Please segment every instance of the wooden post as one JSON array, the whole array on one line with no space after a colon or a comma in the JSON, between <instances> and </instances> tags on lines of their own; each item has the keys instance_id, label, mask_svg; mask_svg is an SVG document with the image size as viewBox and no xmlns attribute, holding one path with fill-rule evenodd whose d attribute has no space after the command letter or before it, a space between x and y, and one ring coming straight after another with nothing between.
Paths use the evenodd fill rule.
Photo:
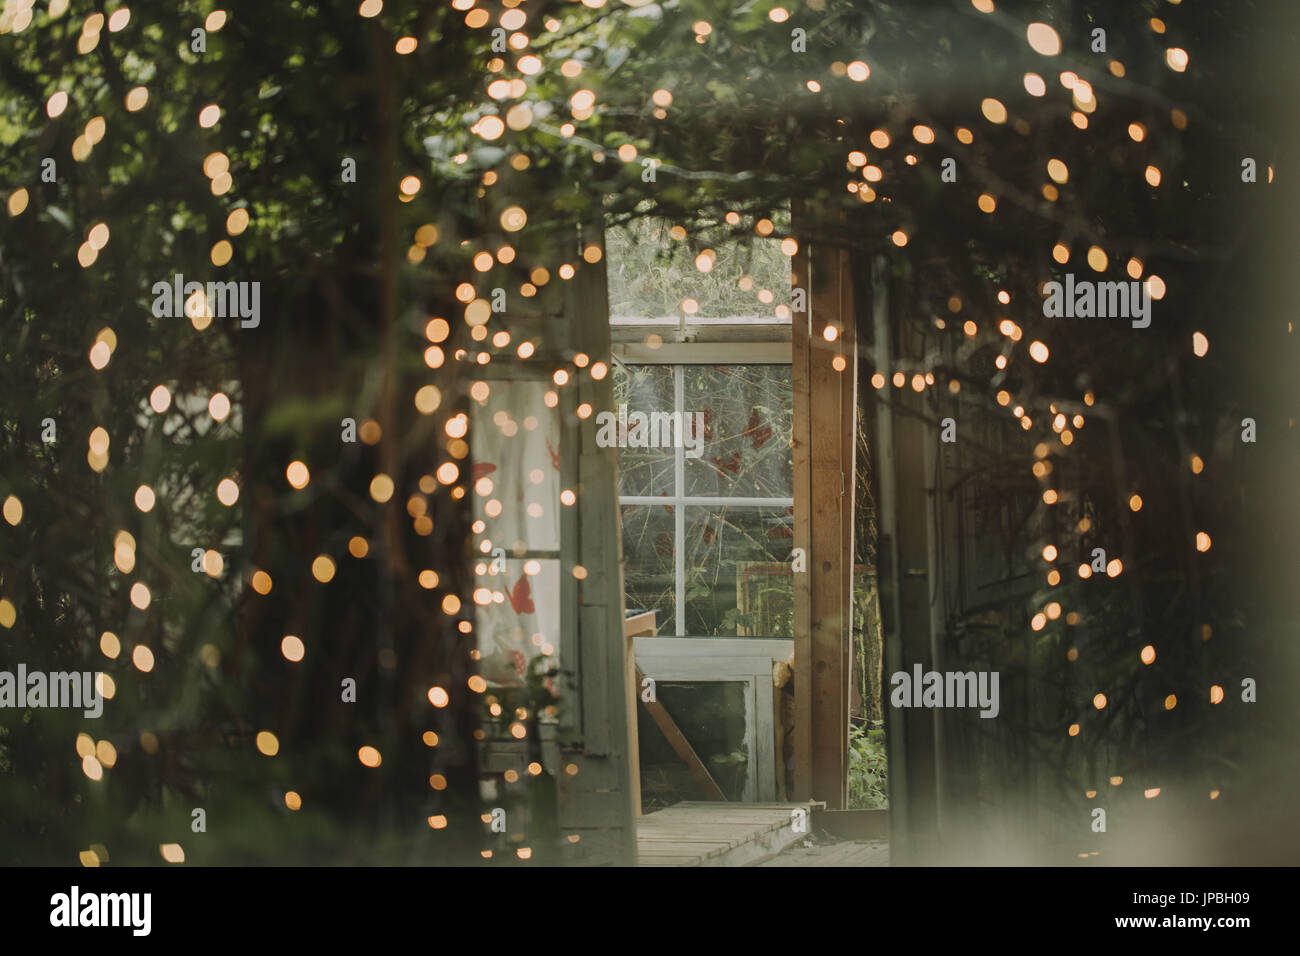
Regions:
<instances>
[{"instance_id":1,"label":"wooden post","mask_svg":"<svg viewBox=\"0 0 1300 956\"><path fill-rule=\"evenodd\" d=\"M564 706L576 710L576 725L567 727L566 760L576 765L577 774L564 773L560 780L559 822L566 862L585 865L634 865L636 861L636 819L640 806L632 638L626 635L615 449L599 447L595 440L595 415L582 422L576 416L577 404L586 401L598 410L612 407L612 386L608 376L598 381L581 374L565 398L570 406L561 438L567 467L576 465L571 487L581 491L582 520L578 520L577 509L566 509L562 532L562 658L576 665L576 684ZM604 255L597 263L583 265L569 284L568 308L575 347L607 362L611 347ZM597 225L582 238L582 245L597 244L603 253L603 235ZM580 564L587 573L579 580L572 572Z\"/></svg>"},{"instance_id":2,"label":"wooden post","mask_svg":"<svg viewBox=\"0 0 1300 956\"><path fill-rule=\"evenodd\" d=\"M847 808L848 739L853 582L857 375L856 334L848 251L813 241L795 256L793 282L806 293L806 310L794 313L792 336L794 411L795 546L805 554L807 571L795 574L795 799L825 801L829 809Z\"/></svg>"},{"instance_id":3,"label":"wooden post","mask_svg":"<svg viewBox=\"0 0 1300 956\"><path fill-rule=\"evenodd\" d=\"M811 551L810 530L807 505L811 495L810 413L811 409L809 379L811 317L806 297L803 308L792 313L793 467L793 493L795 505L794 542L796 568L801 554L806 569ZM796 571L793 575L794 666L793 670L794 702L793 755L794 761L793 800L804 801L812 798L812 668L806 664L811 659L811 573ZM807 295L810 259L807 245L801 245L792 262L792 286Z\"/></svg>"},{"instance_id":4,"label":"wooden post","mask_svg":"<svg viewBox=\"0 0 1300 956\"><path fill-rule=\"evenodd\" d=\"M876 370L888 380L884 388L875 392L877 404L874 465L879 521L877 559L886 675L921 665L926 671L936 667L937 640L932 630L943 611L934 609L937 555L931 538L936 531L932 510L935 431L926 419L925 400L910 387L910 381L899 387L892 385L893 373L902 370L909 380L921 365L917 344L906 340L891 311L886 261L879 256L872 266L873 348ZM931 861L938 847L936 839L938 823L937 711L929 709L904 709L885 706L889 760L891 861L912 865Z\"/></svg>"},{"instance_id":5,"label":"wooden post","mask_svg":"<svg viewBox=\"0 0 1300 956\"><path fill-rule=\"evenodd\" d=\"M900 668L903 657L900 629L899 573L896 469L893 429L892 342L886 260L878 255L871 262L871 352L874 371L885 377L886 386L874 391L875 411L872 433L872 481L877 513L877 586L880 611L883 649L882 711L885 717L889 765L890 844L894 860L904 860L910 844L908 787L907 730L901 714L888 706L887 676Z\"/></svg>"}]
</instances>

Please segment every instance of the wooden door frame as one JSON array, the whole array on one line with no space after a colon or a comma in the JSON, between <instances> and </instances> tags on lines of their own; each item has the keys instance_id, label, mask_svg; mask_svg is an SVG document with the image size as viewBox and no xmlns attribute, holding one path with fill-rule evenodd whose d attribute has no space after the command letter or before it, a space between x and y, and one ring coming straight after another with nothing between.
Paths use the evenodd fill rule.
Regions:
<instances>
[{"instance_id":1,"label":"wooden door frame","mask_svg":"<svg viewBox=\"0 0 1300 956\"><path fill-rule=\"evenodd\" d=\"M804 291L803 308L794 311L793 331L795 548L802 550L807 571L795 574L794 639L795 754L793 798L824 801L829 809L848 808L848 751L854 554L857 409L857 349L852 275L848 250L805 237L794 259L792 282L796 293ZM810 232L802 206L794 209L795 234Z\"/></svg>"}]
</instances>

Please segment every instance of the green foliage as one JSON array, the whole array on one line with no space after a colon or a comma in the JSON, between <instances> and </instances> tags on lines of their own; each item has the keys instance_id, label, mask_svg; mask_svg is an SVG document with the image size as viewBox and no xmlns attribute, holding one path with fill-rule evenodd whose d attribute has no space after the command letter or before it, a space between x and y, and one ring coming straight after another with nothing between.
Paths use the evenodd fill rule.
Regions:
<instances>
[{"instance_id":1,"label":"green foliage","mask_svg":"<svg viewBox=\"0 0 1300 956\"><path fill-rule=\"evenodd\" d=\"M432 20L410 13L383 24L359 22L354 5L327 12L305 4L242 5L194 56L187 40L212 5L189 1L134 9L124 31L96 30L96 50L77 54L87 9L50 18L43 3L26 30L0 35L0 203L25 189L26 209L0 211L0 494L23 501L23 521L0 524L0 595L17 608L0 666L106 672L117 689L98 722L67 711L0 709L0 862L72 864L89 844L108 846L113 863L160 863L158 844L181 841L192 863L411 862L450 855L478 832L473 700L464 691L469 658L453 619L407 575L433 568L448 590L466 594L461 504L431 495L437 531L426 537L390 525L365 490L376 471L387 470L404 491L437 466L437 449L417 435L460 408L458 369L438 376L445 409L432 421L410 409L408 381L431 373L421 359L424 321L461 261L461 230L477 236L473 174L458 164L427 170L428 103L447 104L444 123L458 134L479 78L465 63L479 44L449 7ZM261 327L217 317L205 327L151 314L151 284L179 273L191 280L261 281ZM424 194L399 210L407 237L423 222L438 222L450 251L395 281L405 259L396 200L398 171L419 170ZM372 449L339 444L343 416L383 418L384 433L410 441L379 464ZM96 780L86 774L74 746L79 731L115 746L118 760ZM405 71L383 72L393 46L385 31L419 29L424 46ZM437 681L454 689L446 728L410 703ZM112 236L91 264L78 263L77 249L96 222L107 223ZM106 468L88 468L86 437L100 426L112 439ZM117 346L103 370L92 369L87 353L104 328L113 330ZM193 546L223 554L220 579L190 571ZM206 155L227 156L233 185L222 193L203 172ZM311 463L313 482L300 494L285 483L285 465L296 457ZM106 124L103 139L77 161L73 144L95 116ZM312 558L324 552L338 564L328 589L310 575ZM280 655L280 639L300 634L309 650L296 665ZM282 744L275 759L256 752L253 735L269 727ZM221 390L236 409L221 423L207 413L207 399ZM276 586L265 598L247 588L254 568L270 571ZM347 541L356 534L376 543L367 562L348 558ZM200 838L187 827L190 807L206 808L210 831ZM224 477L239 483L240 501L228 508L215 495ZM131 501L141 483L155 488L157 504L144 514ZM251 213L248 229L228 237L225 218L236 208ZM355 755L363 743L383 752L382 768L363 768ZM115 560L120 530L134 536L134 565ZM137 83L149 86L148 105L132 113L123 102ZM156 665L146 674L130 665L135 645L150 648ZM173 397L165 414L150 410L148 396L161 383ZM223 110L215 128L199 129L196 115L211 102ZM49 118L45 100L59 88L70 94L63 114ZM228 266L214 266L211 247L227 237L234 249ZM443 732L444 750L435 755L419 736L430 724ZM137 582L153 592L148 609L133 607L127 596ZM341 703L339 681L355 676L360 704ZM358 159L358 183L339 182L343 155ZM124 650L110 659L100 648L104 631L118 635ZM431 762L452 782L431 802ZM452 820L439 834L425 820L433 806ZM57 181L39 179L44 157L57 160ZM58 424L55 444L41 440L46 416ZM300 813L284 806L290 788L303 795Z\"/></svg>"},{"instance_id":2,"label":"green foliage","mask_svg":"<svg viewBox=\"0 0 1300 956\"><path fill-rule=\"evenodd\" d=\"M849 809L875 809L888 807L888 763L883 722L878 720L854 721L850 727L849 750Z\"/></svg>"},{"instance_id":3,"label":"green foliage","mask_svg":"<svg viewBox=\"0 0 1300 956\"><path fill-rule=\"evenodd\" d=\"M610 229L606 232L610 312L611 316L658 317L683 314L683 301L694 298L698 306L695 317L772 316L777 305L790 306L790 258L782 253L777 239L750 239L719 244L707 272L699 270L695 259L708 248L695 239L673 239L670 234L671 225L647 217L632 220L622 227ZM767 303L759 298L766 292Z\"/></svg>"},{"instance_id":4,"label":"green foliage","mask_svg":"<svg viewBox=\"0 0 1300 956\"><path fill-rule=\"evenodd\" d=\"M1058 63L1092 82L1098 106L1079 129L1066 90L1028 99L1021 80L1046 62L1025 45L1022 24L1043 6L1008 1L987 17L966 3L820 2L775 25L756 4L734 10L701 0L594 11L573 3L530 17L530 50L546 61L525 83L512 53L500 66L525 92L489 100L490 35L448 4L387 4L381 18L360 20L353 4L241 3L198 59L184 42L211 4L186 1L134 7L131 25L77 54L84 18L38 11L26 30L0 35L0 200L28 189L28 208L0 221L0 493L23 500L24 521L0 526L0 593L17 608L6 660L111 673L118 691L95 735L113 741L121 758L100 782L85 777L72 746L82 724L67 713L0 713L2 862L71 863L90 842L109 844L115 861L153 861L199 803L235 824L187 847L195 863L477 859L476 699L465 691L471 642L437 603L443 592L469 596L467 503L431 493L432 534L415 535L399 505L450 453L443 427L480 373L455 289L463 281L510 290L509 331L548 356L572 355L557 299L523 300L530 271L575 262L574 227L603 217L645 240L636 249L611 233L613 309L674 315L689 294L704 315L751 314L763 287L785 304L788 260L754 233L757 220L888 263L896 323L942 388L976 447L963 465L987 480L1005 520L985 554L1037 555L1050 539L1066 572L1098 539L1126 559L1122 579L1035 584L955 656L999 661L1035 694L1033 712L1004 709L1000 755L1038 754L1064 796L1108 776L1181 772L1208 788L1232 772L1223 723L1250 734L1243 707L1160 709L1170 686L1197 700L1222 673L1269 673L1277 622L1259 623L1245 569L1261 561L1260 541L1288 542L1275 502L1290 500L1294 447L1283 424L1246 457L1233 430L1246 413L1285 423L1289 405L1269 389L1293 379L1294 343L1272 297L1249 293L1279 247L1270 231L1289 204L1264 180L1283 155L1272 64L1290 61L1294 32L1263 17L1262 3L1167 5L1169 40L1191 50L1191 69L1175 75L1149 25L1153 3L1050 4L1066 47ZM1151 329L1042 321L1037 287L1062 272L1049 257L1054 243L1070 245L1076 272L1090 244L1106 248L1112 279L1132 256L1169 286ZM267 283L255 334L220 319L205 331L148 314L150 283L173 274L215 279L209 253L235 207L251 211L226 272ZM339 450L338 410L381 419L387 445ZM155 651L151 676L98 650L103 630ZM536 119L485 146L473 124L521 103ZM438 370L424 363L426 321L446 315L455 327ZM221 548L228 575L218 582L187 570L193 545ZM863 800L877 780L874 728L856 734ZM228 154L233 188L215 195L201 165L214 150ZM113 438L108 469L87 469L85 439L99 425ZM75 258L88 229L102 220L113 236L88 269ZM1033 423L994 443L1010 418L992 397L1005 387ZM219 424L203 418L207 396L222 389L245 414ZM452 688L452 705L435 717L412 705L434 681ZM410 386L433 381L444 398L435 416L415 415ZM104 326L119 340L108 367L92 371L86 353ZM310 556L327 551L340 559L338 576L324 589L309 576ZM1058 407L1089 417L1067 448L1050 425ZM386 511L367 495L369 478L390 472L401 493ZM338 675L356 673L366 706L349 713L338 701ZM616 156L624 143L660 161L654 183ZM159 382L179 398L167 425L143 405ZM1109 57L1078 53L1094 19L1109 26ZM872 194L845 161L858 148L882 171ZM309 491L288 489L283 467L298 455L313 466ZM266 601L242 587L254 566L271 569L277 587ZM516 258L475 274L470 257L509 242ZM139 542L131 575L112 562L118 530ZM650 239L665 222L687 230L671 260ZM97 115L107 132L80 163L72 145ZM233 473L241 483L237 510L214 503L215 483ZM1041 190L1049 156L1071 171L1054 200ZM280 637L297 631L310 648L297 666L278 655ZM261 758L250 740L264 726L281 734L281 756ZM1027 614L1053 599L1067 612L1033 635ZM981 96L1003 97L1011 120L990 125L978 111ZM596 91L594 111L564 132L578 90ZM1234 177L1244 150L1259 160L1261 182L1248 188ZM304 792L303 827L285 827L287 788ZM156 597L147 614L128 604L131 583L147 581ZM500 210L524 204L529 228L505 235ZM130 504L144 482L166 491L148 515ZM362 742L384 751L382 769L361 769L353 755ZM376 543L367 562L342 557L353 534ZM866 58L872 77L854 84L834 65ZM134 84L149 84L149 106L128 113L123 98ZM221 123L200 131L194 118L205 104L221 104ZM48 118L44 104L56 88L71 95L62 117ZM1051 346L1051 362L1029 362L1022 349L1037 338ZM1160 643L1157 669L1133 663L1147 639ZM428 223L441 239L412 255L411 236ZM440 593L422 590L411 578L424 567L440 574ZM397 179L419 174L419 195L398 204ZM450 826L432 835L423 821L431 808L448 811ZM434 722L448 742L430 754L419 734ZM1186 347L1194 327L1214 344L1203 360ZM791 54L789 26L808 29L808 53ZM1211 528L1215 549L1197 554L1188 533ZM959 181L941 183L938 160L958 157ZM429 766L448 772L449 791L429 793ZM966 337L948 304L955 297L978 333ZM339 182L341 157L357 158L358 182ZM1047 483L1065 492L1055 511L1038 504ZM420 39L409 58L392 53L395 35ZM1004 316L1023 329L1023 345L996 331ZM43 157L58 159L58 182L39 181ZM1094 715L1087 702L1103 686L1114 704ZM45 416L59 424L57 445L39 440ZM1087 727L1073 745L1061 729L1082 715ZM705 247L720 253L708 274L693 263ZM1195 482L1185 464L1195 449L1207 465ZM1124 505L1135 488L1149 501L1139 516ZM911 139L919 123L934 128L933 147ZM674 94L661 116L650 105L657 89ZM997 214L979 212L977 197L996 193ZM1145 165L1161 167L1164 186L1147 186ZM713 32L697 43L691 24L706 17ZM890 148L868 145L874 129L890 132Z\"/></svg>"}]
</instances>

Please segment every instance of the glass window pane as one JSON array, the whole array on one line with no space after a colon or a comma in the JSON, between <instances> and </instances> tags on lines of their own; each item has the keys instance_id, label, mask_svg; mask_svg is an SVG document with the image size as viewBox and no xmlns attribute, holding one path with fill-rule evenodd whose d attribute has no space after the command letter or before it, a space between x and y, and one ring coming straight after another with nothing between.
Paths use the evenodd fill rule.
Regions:
<instances>
[{"instance_id":1,"label":"glass window pane","mask_svg":"<svg viewBox=\"0 0 1300 956\"><path fill-rule=\"evenodd\" d=\"M748 771L748 755L745 696L747 685L739 681L679 682L658 681L655 694L729 801L744 800ZM638 707L642 804L644 813L682 801L706 799L685 764L672 748L644 707Z\"/></svg>"},{"instance_id":2,"label":"glass window pane","mask_svg":"<svg viewBox=\"0 0 1300 956\"><path fill-rule=\"evenodd\" d=\"M620 406L625 406L628 413L639 412L648 415L657 412L672 412L674 397L673 368L669 366L644 365L616 366L613 375L615 417L620 418ZM674 448L636 448L618 447L619 494L630 496L671 495L677 493L674 484ZM617 428L615 438L621 437Z\"/></svg>"},{"instance_id":3,"label":"glass window pane","mask_svg":"<svg viewBox=\"0 0 1300 956\"><path fill-rule=\"evenodd\" d=\"M675 578L674 516L671 506L620 505L622 523L625 597L627 612L656 610L659 633L670 635L675 632L676 599Z\"/></svg>"},{"instance_id":4,"label":"glass window pane","mask_svg":"<svg viewBox=\"0 0 1300 956\"><path fill-rule=\"evenodd\" d=\"M793 493L793 472L791 447L793 408L791 367L782 365L684 366L684 412L703 412L706 436L702 456L685 460L686 495L692 496L765 497L790 498Z\"/></svg>"},{"instance_id":5,"label":"glass window pane","mask_svg":"<svg viewBox=\"0 0 1300 956\"><path fill-rule=\"evenodd\" d=\"M687 507L684 538L686 575L685 636L720 636L792 637L792 580L779 569L783 566L788 569L793 539L793 508L732 507L728 508ZM788 587L791 596L788 602L781 595Z\"/></svg>"}]
</instances>

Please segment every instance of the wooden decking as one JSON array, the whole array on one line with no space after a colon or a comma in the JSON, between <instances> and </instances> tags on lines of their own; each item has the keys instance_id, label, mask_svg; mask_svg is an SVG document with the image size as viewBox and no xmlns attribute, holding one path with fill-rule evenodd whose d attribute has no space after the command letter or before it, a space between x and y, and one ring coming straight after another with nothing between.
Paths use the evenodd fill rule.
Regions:
<instances>
[{"instance_id":1,"label":"wooden decking","mask_svg":"<svg viewBox=\"0 0 1300 956\"><path fill-rule=\"evenodd\" d=\"M792 803L754 803L684 802L640 817L637 822L637 843L639 866L741 866L754 865L774 857L784 849L805 838L806 834L793 832L792 811L808 805Z\"/></svg>"},{"instance_id":2,"label":"wooden decking","mask_svg":"<svg viewBox=\"0 0 1300 956\"><path fill-rule=\"evenodd\" d=\"M794 846L777 856L761 862L756 865L767 867L889 867L889 853L887 841L844 841L810 847Z\"/></svg>"}]
</instances>

